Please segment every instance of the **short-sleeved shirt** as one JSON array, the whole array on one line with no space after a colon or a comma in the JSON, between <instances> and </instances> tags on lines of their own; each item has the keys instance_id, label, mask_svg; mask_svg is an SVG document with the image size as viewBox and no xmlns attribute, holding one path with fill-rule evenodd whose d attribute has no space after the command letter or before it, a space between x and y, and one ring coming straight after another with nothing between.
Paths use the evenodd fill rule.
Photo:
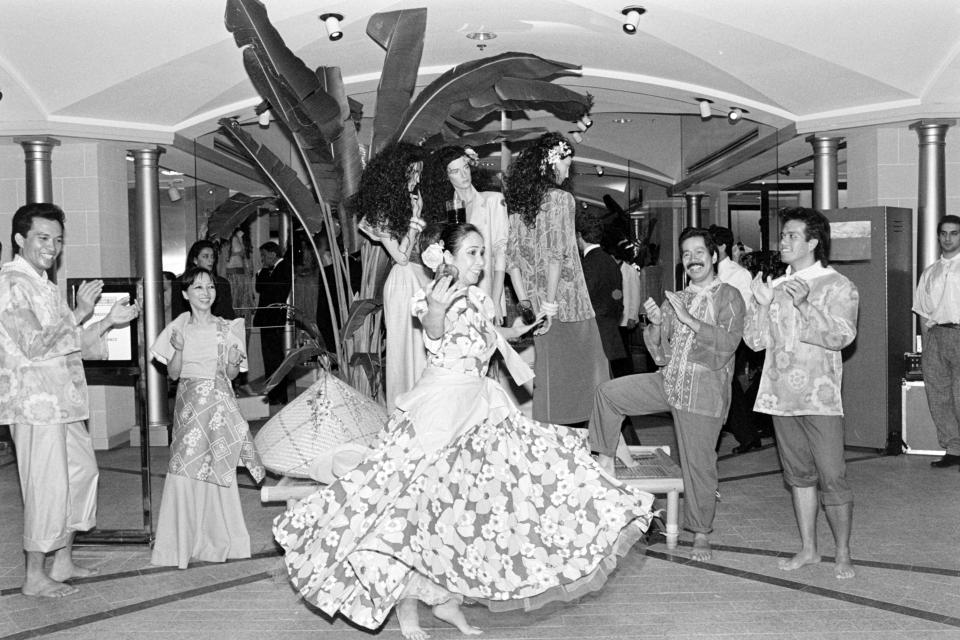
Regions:
<instances>
[{"instance_id":1,"label":"short-sleeved shirt","mask_svg":"<svg viewBox=\"0 0 960 640\"><path fill-rule=\"evenodd\" d=\"M185 378L212 379L216 377L218 362L218 331L221 324L225 324L223 358L227 357L230 347L235 345L244 357L239 366L241 372L248 370L246 358L244 319L225 320L216 316L214 322L199 324L192 321L191 312L185 312L172 321L158 336L151 347L151 356L163 364L168 364L175 352L170 340L173 329L179 330L184 342L181 359L182 364L180 377Z\"/></svg>"}]
</instances>

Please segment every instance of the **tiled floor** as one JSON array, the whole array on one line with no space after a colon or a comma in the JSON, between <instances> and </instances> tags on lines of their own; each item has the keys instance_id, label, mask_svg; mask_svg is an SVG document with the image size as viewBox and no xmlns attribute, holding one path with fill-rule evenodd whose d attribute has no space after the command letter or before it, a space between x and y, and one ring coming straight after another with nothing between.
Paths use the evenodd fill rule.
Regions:
<instances>
[{"instance_id":1,"label":"tiled floor","mask_svg":"<svg viewBox=\"0 0 960 640\"><path fill-rule=\"evenodd\" d=\"M829 563L784 574L776 569L776 557L796 548L796 528L788 493L782 484L773 446L739 456L728 455L733 443L728 436L721 446L721 500L716 521L714 560L707 563L689 562L689 534L682 535L680 548L670 553L660 538L649 547L635 546L603 590L573 603L551 605L535 612L492 613L481 607L467 607L467 619L485 630L485 637L559 640L589 638L758 638L797 639L960 638L960 472L930 469L928 458L913 456L882 457L872 451L848 450L848 476L856 493L853 551L859 574L851 581L836 581ZM146 546L79 547L78 559L103 570L98 578L77 583L82 593L57 601L23 597L17 590L23 571L20 547L21 511L15 465L7 454L0 454L0 640L28 638L176 640L190 638L217 640L316 639L401 638L394 617L377 634L363 631L340 619L331 621L300 602L279 573L279 559L270 534L270 523L283 506L262 504L248 476L241 490L247 523L254 543L255 558L218 565L193 566L186 570L151 568ZM100 452L101 478L100 520L104 527L129 528L139 526L138 453L129 449ZM644 444L670 443L671 431L660 422L639 431ZM153 451L155 510L159 505L166 451ZM422 617L434 638L459 638L459 632L433 621L425 610ZM829 530L821 519L822 551L829 556L833 551Z\"/></svg>"}]
</instances>

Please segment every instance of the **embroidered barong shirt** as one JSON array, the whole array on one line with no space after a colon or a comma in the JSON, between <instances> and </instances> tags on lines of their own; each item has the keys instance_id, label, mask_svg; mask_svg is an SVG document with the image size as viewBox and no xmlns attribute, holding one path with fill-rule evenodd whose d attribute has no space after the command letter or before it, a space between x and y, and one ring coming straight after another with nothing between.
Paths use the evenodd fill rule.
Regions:
<instances>
[{"instance_id":1,"label":"embroidered barong shirt","mask_svg":"<svg viewBox=\"0 0 960 640\"><path fill-rule=\"evenodd\" d=\"M710 285L702 288L692 284L678 294L690 315L701 322L701 328L697 333L678 319L671 303L667 299L661 306L662 319L659 340L655 338L656 330L654 325L649 325L644 332L644 341L653 359L661 369L667 401L674 408L696 414L718 418L725 418L729 405L735 352L743 333L745 313L743 299L737 289L715 279Z\"/></svg>"},{"instance_id":2,"label":"embroidered barong shirt","mask_svg":"<svg viewBox=\"0 0 960 640\"><path fill-rule=\"evenodd\" d=\"M798 272L789 267L786 275L773 281L773 300L768 308L752 303L748 312L743 339L752 350L767 350L755 407L756 411L774 415L790 416L803 415L843 415L841 395L842 369L841 350L853 342L856 335L859 295L854 283L830 267L822 267L819 262ZM809 287L808 297L797 309L792 299L779 285L791 278L802 278Z\"/></svg>"},{"instance_id":3,"label":"embroidered barong shirt","mask_svg":"<svg viewBox=\"0 0 960 640\"><path fill-rule=\"evenodd\" d=\"M0 268L0 424L46 425L86 420L89 416L88 393L81 359L101 359L106 357L106 342L94 326L87 330L81 328L56 285L48 279L46 273L39 274L25 259L18 255Z\"/></svg>"}]
</instances>

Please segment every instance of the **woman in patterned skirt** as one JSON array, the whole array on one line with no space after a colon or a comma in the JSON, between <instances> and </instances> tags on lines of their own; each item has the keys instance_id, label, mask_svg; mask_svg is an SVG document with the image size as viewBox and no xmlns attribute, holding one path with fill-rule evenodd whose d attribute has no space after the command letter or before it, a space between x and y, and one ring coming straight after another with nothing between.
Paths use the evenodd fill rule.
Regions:
<instances>
[{"instance_id":1,"label":"woman in patterned skirt","mask_svg":"<svg viewBox=\"0 0 960 640\"><path fill-rule=\"evenodd\" d=\"M437 234L425 233L423 263L439 275L414 297L413 312L423 324L429 364L414 389L401 397L376 446L356 468L292 507L275 521L274 535L283 548L291 581L306 600L331 616L339 613L365 628L377 629L396 605L402 634L409 640L426 639L417 617L418 600L432 606L434 615L468 634L480 633L466 621L459 605L465 597L495 609L534 608L556 599L568 600L600 587L618 560L649 526L651 495L624 486L595 465L581 437L570 430L524 418L499 383L485 375L492 353L499 348L511 373L522 382L532 374L506 342L533 329L520 318L510 328L495 327L493 302L475 285L484 268L483 239L472 224L445 225Z\"/></svg>"},{"instance_id":2,"label":"woman in patterned skirt","mask_svg":"<svg viewBox=\"0 0 960 640\"><path fill-rule=\"evenodd\" d=\"M574 151L562 134L550 132L542 135L533 145L521 152L506 178L506 200L511 219L506 254L508 272L521 305L530 305L534 311L547 314L547 321L534 332L535 367L536 377L533 393L533 417L544 422L573 425L588 420L591 411L596 387L609 379L609 370L583 272L576 240L575 221L576 201L569 189L569 177Z\"/></svg>"},{"instance_id":3,"label":"woman in patterned skirt","mask_svg":"<svg viewBox=\"0 0 960 640\"><path fill-rule=\"evenodd\" d=\"M152 357L167 366L170 377L179 380L175 407L170 461L165 479L155 542L151 562L156 565L186 568L190 561L222 562L228 559L251 557L250 542L243 516L237 484L236 469L242 462L258 482L263 479L264 470L250 437L248 424L241 416L230 381L241 371L246 371L244 322L242 318L228 321L212 314L211 308L217 295L212 272L202 267L191 267L180 278L182 296L189 304L190 311L182 313L163 330L151 347Z\"/></svg>"}]
</instances>

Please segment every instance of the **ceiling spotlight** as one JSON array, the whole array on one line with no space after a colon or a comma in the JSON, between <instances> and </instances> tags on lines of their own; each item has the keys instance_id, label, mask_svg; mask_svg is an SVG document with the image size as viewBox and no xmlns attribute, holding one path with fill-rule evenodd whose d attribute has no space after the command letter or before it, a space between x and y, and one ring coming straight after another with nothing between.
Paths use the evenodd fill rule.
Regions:
<instances>
[{"instance_id":1,"label":"ceiling spotlight","mask_svg":"<svg viewBox=\"0 0 960 640\"><path fill-rule=\"evenodd\" d=\"M326 30L328 34L329 40L334 41L340 40L343 35L340 24L343 19L343 15L336 13L327 13L322 15L318 18L324 22Z\"/></svg>"},{"instance_id":2,"label":"ceiling spotlight","mask_svg":"<svg viewBox=\"0 0 960 640\"><path fill-rule=\"evenodd\" d=\"M746 109L744 109L737 107L731 107L727 115L727 117L730 123L734 123L738 122L742 119L744 114L749 113Z\"/></svg>"},{"instance_id":3,"label":"ceiling spotlight","mask_svg":"<svg viewBox=\"0 0 960 640\"><path fill-rule=\"evenodd\" d=\"M701 119L708 119L712 117L711 104L713 103L711 100L702 98L696 98L699 103L699 111Z\"/></svg>"},{"instance_id":4,"label":"ceiling spotlight","mask_svg":"<svg viewBox=\"0 0 960 640\"><path fill-rule=\"evenodd\" d=\"M171 202L175 202L179 201L182 197L180 190L175 186L172 183L167 192L168 197Z\"/></svg>"},{"instance_id":5,"label":"ceiling spotlight","mask_svg":"<svg viewBox=\"0 0 960 640\"><path fill-rule=\"evenodd\" d=\"M574 130L569 132L573 140L578 144L583 142L583 138L581 132L579 131Z\"/></svg>"},{"instance_id":6,"label":"ceiling spotlight","mask_svg":"<svg viewBox=\"0 0 960 640\"><path fill-rule=\"evenodd\" d=\"M477 48L482 51L486 48L485 41L494 39L497 37L497 33L484 31L482 29L479 31L466 34L467 38L478 41Z\"/></svg>"},{"instance_id":7,"label":"ceiling spotlight","mask_svg":"<svg viewBox=\"0 0 960 640\"><path fill-rule=\"evenodd\" d=\"M604 174L604 169L601 165L596 165L595 167L595 171L597 176L603 176Z\"/></svg>"},{"instance_id":8,"label":"ceiling spotlight","mask_svg":"<svg viewBox=\"0 0 960 640\"><path fill-rule=\"evenodd\" d=\"M647 11L644 8L639 6L634 5L625 7L624 7L621 12L625 17L623 25L623 29L625 33L632 35L636 33L641 15Z\"/></svg>"},{"instance_id":9,"label":"ceiling spotlight","mask_svg":"<svg viewBox=\"0 0 960 640\"><path fill-rule=\"evenodd\" d=\"M258 122L259 126L265 128L269 127L272 117L271 111L268 109L260 113L258 117Z\"/></svg>"}]
</instances>

